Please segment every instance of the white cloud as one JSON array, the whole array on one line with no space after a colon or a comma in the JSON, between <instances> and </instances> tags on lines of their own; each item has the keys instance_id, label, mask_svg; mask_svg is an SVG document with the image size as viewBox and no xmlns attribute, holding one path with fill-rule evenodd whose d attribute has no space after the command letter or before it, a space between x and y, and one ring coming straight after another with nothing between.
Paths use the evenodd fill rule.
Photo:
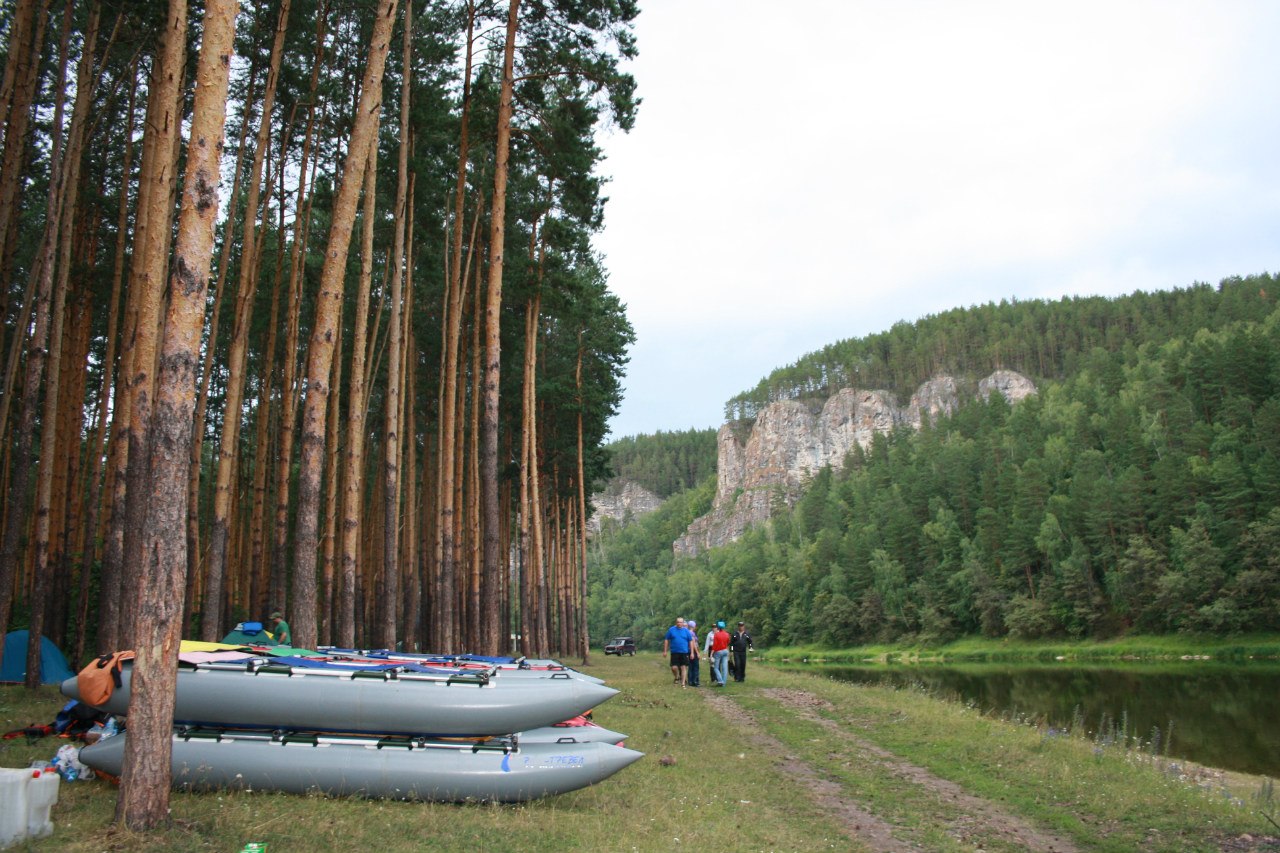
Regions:
<instances>
[{"instance_id":1,"label":"white cloud","mask_svg":"<svg viewBox=\"0 0 1280 853\"><path fill-rule=\"evenodd\" d=\"M1280 22L1280 6L1264 2L890 2L847 0L781 5L771 0L655 0L644 4L637 28L641 57L633 68L644 101L634 133L606 139L609 205L600 247L638 333L616 434L718 424L726 398L754 386L769 371L840 338L860 336L956 306L995 300L1165 288L1273 268L1280 185L1272 150L1280 122L1274 91L1280 60L1268 41Z\"/></svg>"}]
</instances>

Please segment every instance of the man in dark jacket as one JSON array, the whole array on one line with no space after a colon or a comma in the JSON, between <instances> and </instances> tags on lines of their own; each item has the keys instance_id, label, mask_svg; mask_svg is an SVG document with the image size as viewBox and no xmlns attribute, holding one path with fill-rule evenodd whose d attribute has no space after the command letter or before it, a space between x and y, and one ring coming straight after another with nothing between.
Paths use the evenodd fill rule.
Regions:
<instances>
[{"instance_id":1,"label":"man in dark jacket","mask_svg":"<svg viewBox=\"0 0 1280 853\"><path fill-rule=\"evenodd\" d=\"M730 650L732 658L732 669L735 682L745 682L746 663L748 650L754 650L751 636L746 631L744 622L738 621L737 629L730 639Z\"/></svg>"}]
</instances>

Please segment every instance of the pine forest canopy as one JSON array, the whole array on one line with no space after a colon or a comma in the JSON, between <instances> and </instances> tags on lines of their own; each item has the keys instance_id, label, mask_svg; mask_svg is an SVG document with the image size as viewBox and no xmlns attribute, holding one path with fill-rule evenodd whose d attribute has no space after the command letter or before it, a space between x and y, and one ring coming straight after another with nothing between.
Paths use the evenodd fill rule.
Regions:
<instances>
[{"instance_id":1,"label":"pine forest canopy","mask_svg":"<svg viewBox=\"0 0 1280 853\"><path fill-rule=\"evenodd\" d=\"M717 452L715 429L690 430L661 432L651 435L630 436L615 440L605 446L616 477L637 483L660 497L665 498L693 487L715 471Z\"/></svg>"},{"instance_id":2,"label":"pine forest canopy","mask_svg":"<svg viewBox=\"0 0 1280 853\"><path fill-rule=\"evenodd\" d=\"M633 0L264 0L241 2L16 0L0 8L4 72L0 172L0 416L5 534L0 559L0 631L29 626L69 650L75 659L133 646L141 620L171 621L151 598L164 588L177 602L181 636L219 639L235 622L285 610L298 643L505 652L516 634L526 654L585 653L584 497L609 474L603 443L634 333L588 240L604 221L598 128L631 128L638 103L621 61L635 54ZM184 529L161 536L171 573L158 584L142 554L160 532L151 498L162 471L181 470L181 486L164 501ZM217 123L214 77L201 70L201 48L234 27L234 51L217 47L230 72L224 132ZM165 316L193 295L200 298L191 353L169 349L184 323ZM208 256L182 254L202 215L210 223ZM221 157L203 156L222 137ZM210 138L182 135L209 126Z\"/></svg>"},{"instance_id":3,"label":"pine forest canopy","mask_svg":"<svg viewBox=\"0 0 1280 853\"><path fill-rule=\"evenodd\" d=\"M669 544L710 507L714 478L674 497L655 513L593 540L589 556L591 630L655 639L672 612L746 618L758 643L849 645L886 641L936 643L964 636L1106 638L1128 631L1228 633L1280 630L1280 324L1274 276L1260 275L1176 290L1119 297L989 305L955 311L827 348L772 376L730 405L761 408L770 397L821 395L820 376L859 364L883 386L909 387L938 370L989 372L996 364L1034 377L1040 393L1011 407L1001 395L970 403L916 432L901 429L854 450L842 470L822 469L793 508L776 505L771 521L724 547L673 562Z\"/></svg>"}]
</instances>

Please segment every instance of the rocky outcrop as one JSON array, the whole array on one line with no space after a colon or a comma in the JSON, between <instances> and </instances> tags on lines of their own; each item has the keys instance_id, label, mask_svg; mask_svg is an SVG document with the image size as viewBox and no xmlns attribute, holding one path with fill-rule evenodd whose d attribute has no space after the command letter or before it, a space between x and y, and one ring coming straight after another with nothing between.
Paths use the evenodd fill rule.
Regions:
<instances>
[{"instance_id":1,"label":"rocky outcrop","mask_svg":"<svg viewBox=\"0 0 1280 853\"><path fill-rule=\"evenodd\" d=\"M1036 393L1036 387L1030 379L1016 372L1007 370L998 370L979 382L978 391L983 400L987 399L992 392L1000 393L1011 403L1015 403L1027 397Z\"/></svg>"},{"instance_id":2,"label":"rocky outcrop","mask_svg":"<svg viewBox=\"0 0 1280 853\"><path fill-rule=\"evenodd\" d=\"M599 533L602 518L610 518L624 523L655 510L662 504L663 500L659 496L633 481L615 477L603 491L592 496L591 500L594 510L588 522L588 533Z\"/></svg>"},{"instance_id":3,"label":"rocky outcrop","mask_svg":"<svg viewBox=\"0 0 1280 853\"><path fill-rule=\"evenodd\" d=\"M940 375L920 385L905 407L900 407L894 395L886 391L844 389L835 394L816 412L807 404L794 400L780 401L763 408L745 440L731 424L722 425L717 437L719 450L717 491L710 513L694 521L683 536L673 544L676 555L691 555L735 541L751 526L769 519L775 500L793 504L814 472L824 467L840 468L855 445L867 449L876 434L885 434L900 426L918 429L926 418L932 421L957 409L963 396L956 378ZM978 395L984 399L992 393L1000 393L1013 403L1037 392L1030 379L1012 371L1000 370L978 382Z\"/></svg>"}]
</instances>

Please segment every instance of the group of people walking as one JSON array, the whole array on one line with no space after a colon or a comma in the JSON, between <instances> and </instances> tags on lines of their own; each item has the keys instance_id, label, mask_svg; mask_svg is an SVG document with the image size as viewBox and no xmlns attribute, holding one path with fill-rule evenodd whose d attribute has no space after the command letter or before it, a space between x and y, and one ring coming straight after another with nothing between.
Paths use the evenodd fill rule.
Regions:
<instances>
[{"instance_id":1,"label":"group of people walking","mask_svg":"<svg viewBox=\"0 0 1280 853\"><path fill-rule=\"evenodd\" d=\"M723 688L731 675L737 683L745 681L747 652L754 649L751 637L742 621L738 621L736 633L728 633L725 621L718 621L713 628L707 631L700 648L696 621L678 617L665 634L663 644L663 655L669 657L674 685L700 687L701 659L705 657L710 659L714 686Z\"/></svg>"}]
</instances>

